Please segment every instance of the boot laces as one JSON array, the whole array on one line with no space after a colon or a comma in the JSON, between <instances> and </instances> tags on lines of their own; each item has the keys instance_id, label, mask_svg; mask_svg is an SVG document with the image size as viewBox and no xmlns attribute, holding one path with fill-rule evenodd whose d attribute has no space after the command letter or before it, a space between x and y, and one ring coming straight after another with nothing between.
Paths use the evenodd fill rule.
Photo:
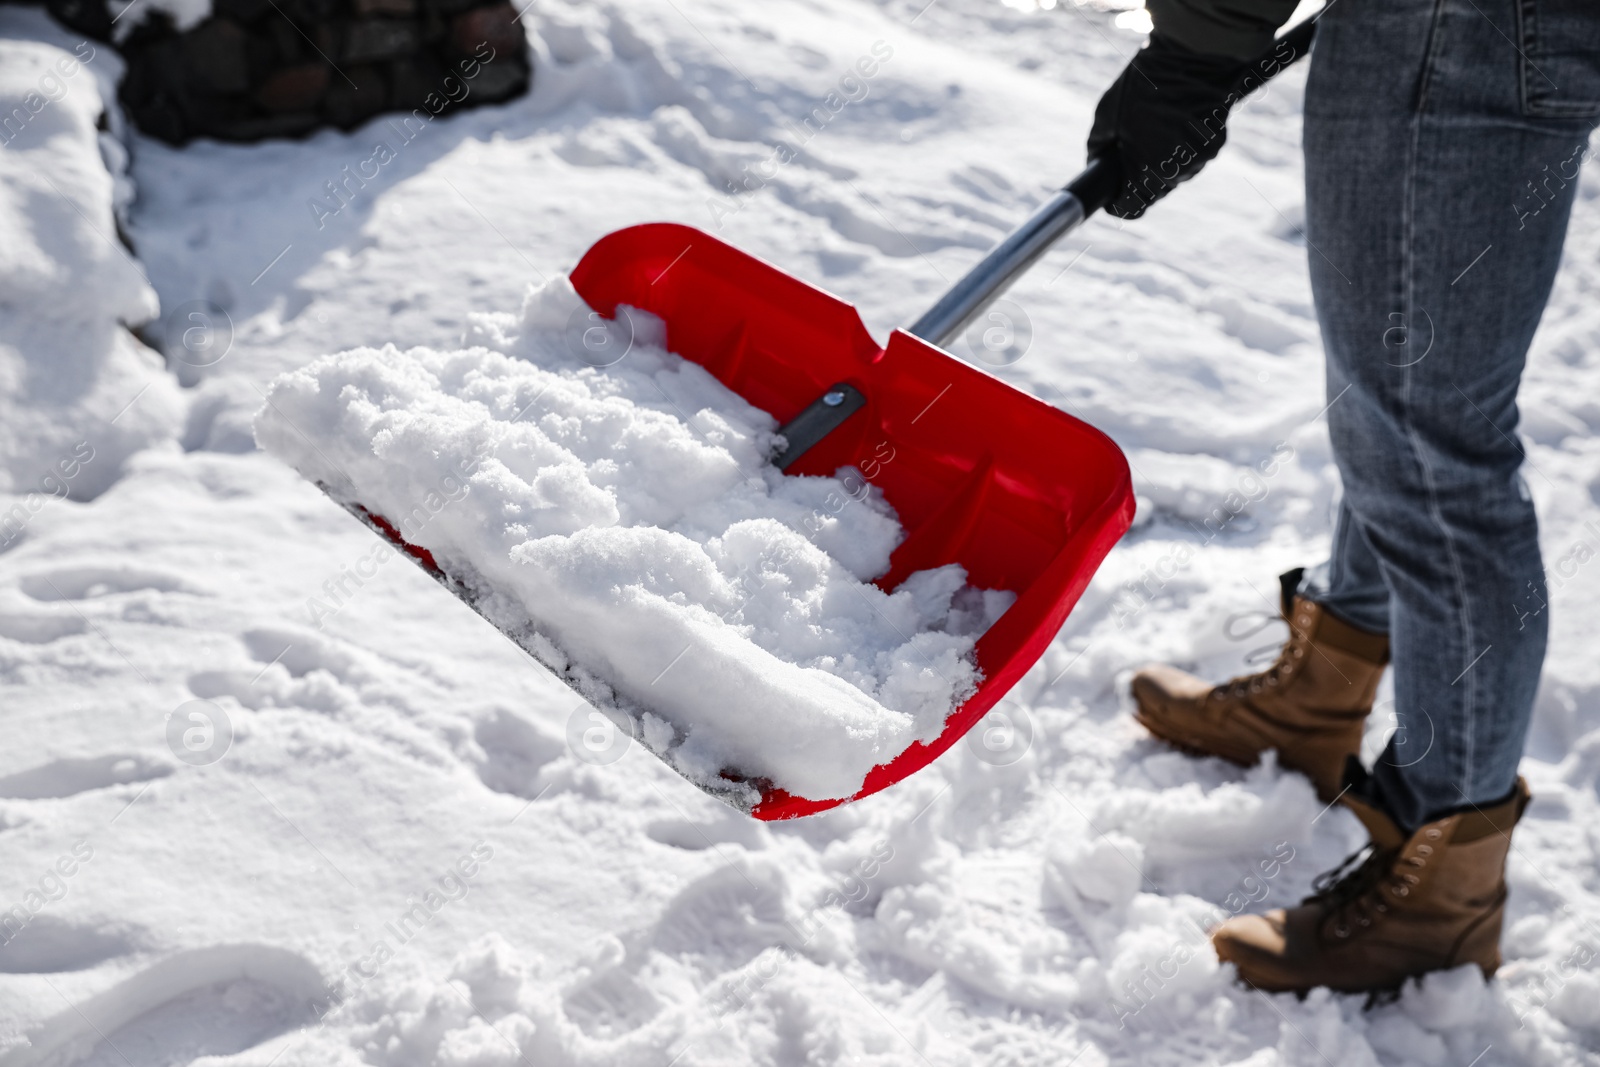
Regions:
<instances>
[{"instance_id":1,"label":"boot laces","mask_svg":"<svg viewBox=\"0 0 1600 1067\"><path fill-rule=\"evenodd\" d=\"M1223 633L1232 642L1242 642L1256 635L1276 623L1282 622L1284 618L1280 613L1260 610L1247 610L1231 613L1223 624ZM1254 647L1243 654L1242 659L1249 668L1273 662L1282 654L1283 641L1279 640Z\"/></svg>"},{"instance_id":2,"label":"boot laces","mask_svg":"<svg viewBox=\"0 0 1600 1067\"><path fill-rule=\"evenodd\" d=\"M1334 916L1334 932L1341 937L1348 936L1354 923L1362 926L1371 925L1367 910L1374 905L1383 907L1377 897L1377 889L1391 871L1398 849L1381 849L1372 841L1346 857L1336 867L1317 876L1313 881L1313 893L1302 902L1321 905L1324 916Z\"/></svg>"},{"instance_id":3,"label":"boot laces","mask_svg":"<svg viewBox=\"0 0 1600 1067\"><path fill-rule=\"evenodd\" d=\"M1236 677L1218 688L1223 696L1240 699L1253 691L1258 692L1265 687L1275 687L1291 670L1294 663L1305 656L1310 641L1308 631L1296 626L1291 619L1289 626L1289 638L1281 647L1277 657L1265 671ZM1261 650L1251 653L1251 658L1255 657Z\"/></svg>"}]
</instances>

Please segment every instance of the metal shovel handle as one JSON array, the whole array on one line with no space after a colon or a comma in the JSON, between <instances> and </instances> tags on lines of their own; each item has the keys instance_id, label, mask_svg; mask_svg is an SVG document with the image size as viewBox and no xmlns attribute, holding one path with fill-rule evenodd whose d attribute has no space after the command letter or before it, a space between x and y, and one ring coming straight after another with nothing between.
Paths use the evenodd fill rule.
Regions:
<instances>
[{"instance_id":1,"label":"metal shovel handle","mask_svg":"<svg viewBox=\"0 0 1600 1067\"><path fill-rule=\"evenodd\" d=\"M1013 231L948 290L918 321L908 328L908 332L942 348L965 328L1060 239L1112 199L1117 187L1114 165L1101 157L1090 160L1083 171Z\"/></svg>"}]
</instances>

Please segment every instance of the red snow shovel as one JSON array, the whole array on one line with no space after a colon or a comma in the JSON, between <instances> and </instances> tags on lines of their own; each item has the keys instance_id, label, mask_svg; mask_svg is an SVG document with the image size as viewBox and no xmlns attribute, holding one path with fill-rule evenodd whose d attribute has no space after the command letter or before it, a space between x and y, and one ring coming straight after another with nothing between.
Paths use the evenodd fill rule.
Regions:
<instances>
[{"instance_id":1,"label":"red snow shovel","mask_svg":"<svg viewBox=\"0 0 1600 1067\"><path fill-rule=\"evenodd\" d=\"M1108 202L1117 185L1111 166L1097 159L972 269L917 323L878 346L851 305L693 227L665 222L633 226L605 236L584 255L570 281L592 309L611 319L622 304L648 311L665 321L669 350L700 364L744 399L784 421L785 451L774 461L791 474L828 475L852 466L882 492L908 533L876 585L889 591L917 570L959 562L975 587L1014 591L1018 599L976 643L975 657L984 678L976 692L951 713L936 740L915 744L869 772L860 791L848 799L811 800L725 772L731 784L756 785L761 796L748 813L767 821L810 815L885 789L936 759L983 718L1047 649L1104 557L1132 523L1134 502L1127 461L1102 432L941 350L1056 241ZM464 586L440 571L428 550L405 542L387 520L356 507L353 511L469 602ZM1289 61L1306 51L1311 31L1309 24L1287 36Z\"/></svg>"},{"instance_id":2,"label":"red snow shovel","mask_svg":"<svg viewBox=\"0 0 1600 1067\"><path fill-rule=\"evenodd\" d=\"M1106 201L1113 185L1106 166L1095 162L1000 244L910 330L894 330L886 347L876 344L853 306L695 228L668 222L638 225L606 235L588 251L570 274L572 285L594 311L612 319L622 304L648 311L666 322L666 348L705 367L725 385L784 422L785 450L773 461L792 475L827 475L852 466L885 495L908 533L876 584L890 591L914 571L960 562L973 586L1014 591L1018 599L976 643L975 658L984 678L976 692L952 712L935 741L915 744L869 772L855 799L877 792L925 766L967 733L1022 676L1050 644L1103 558L1132 522L1134 502L1127 462L1115 444L1098 430L935 347L958 334L1058 238ZM760 782L746 783L730 769L729 784L757 785L761 797L748 812L766 821L814 814L846 801L804 799ZM428 549L406 542L387 518L355 505L350 510L475 608L468 586L442 571Z\"/></svg>"}]
</instances>

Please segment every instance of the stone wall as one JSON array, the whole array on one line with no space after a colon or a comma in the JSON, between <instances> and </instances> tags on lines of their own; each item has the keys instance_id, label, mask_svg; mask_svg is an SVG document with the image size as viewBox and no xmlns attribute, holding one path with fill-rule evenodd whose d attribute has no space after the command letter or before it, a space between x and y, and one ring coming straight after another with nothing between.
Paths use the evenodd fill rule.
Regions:
<instances>
[{"instance_id":1,"label":"stone wall","mask_svg":"<svg viewBox=\"0 0 1600 1067\"><path fill-rule=\"evenodd\" d=\"M506 0L214 0L210 17L182 33L164 11L146 12L129 32L114 34L128 67L119 95L129 117L143 132L175 144L200 136L235 141L303 135L324 125L350 129L383 112L423 110L434 116L452 108L504 100L526 91L531 77L529 53L518 11ZM110 40L114 28L104 0L49 0L55 17L80 31ZM124 18L138 17L137 6Z\"/></svg>"}]
</instances>

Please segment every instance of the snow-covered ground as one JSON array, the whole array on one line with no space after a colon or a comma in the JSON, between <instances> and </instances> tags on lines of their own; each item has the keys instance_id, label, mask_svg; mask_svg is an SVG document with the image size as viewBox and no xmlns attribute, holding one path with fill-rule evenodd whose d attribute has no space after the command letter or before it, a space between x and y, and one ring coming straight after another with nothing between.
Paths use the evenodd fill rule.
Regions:
<instances>
[{"instance_id":1,"label":"snow-covered ground","mask_svg":"<svg viewBox=\"0 0 1600 1067\"><path fill-rule=\"evenodd\" d=\"M906 322L1076 166L1094 101L1139 39L1093 6L1021 11L993 0L636 0L602 3L535 0L525 19L538 64L531 98L408 127L390 120L300 143L172 149L135 137L128 232L161 305L142 335L165 341L169 371L109 323L135 324L148 305L117 259L110 182L55 168L94 149L97 82L78 77L38 117L32 157L1 150L7 229L0 345L7 483L0 514L26 513L0 560L0 1062L449 1065L952 1064L1567 1064L1600 1062L1600 567L1600 401L1600 173L1587 166L1562 276L1530 362L1522 424L1551 576L1552 646L1525 769L1536 797L1513 850L1505 967L1493 985L1454 971L1367 1012L1360 997L1269 997L1237 987L1209 953L1201 928L1227 912L1291 901L1361 839L1353 818L1321 807L1302 778L1189 759L1152 742L1128 718L1125 678L1147 658L1171 658L1223 676L1278 639L1274 574L1323 552L1335 486L1323 423L1320 359L1304 264L1297 112L1304 71L1291 71L1237 116L1224 157L1138 224L1091 221L1010 294L1032 331L1025 353L995 372L1111 433L1130 455L1142 511L1048 654L994 716L931 768L870 799L796 824L756 824L718 805L635 744L595 750L589 708L412 565L374 555L374 536L251 440L266 383L327 353L368 344L457 348L472 313L517 311L527 286L563 271L603 232L657 217L698 225L854 302L877 335ZM30 10L4 9L0 36L77 43ZM15 42L0 45L5 93L25 94L43 72L14 77ZM28 494L50 468L71 485ZM1380 702L1368 748L1393 725Z\"/></svg>"}]
</instances>

